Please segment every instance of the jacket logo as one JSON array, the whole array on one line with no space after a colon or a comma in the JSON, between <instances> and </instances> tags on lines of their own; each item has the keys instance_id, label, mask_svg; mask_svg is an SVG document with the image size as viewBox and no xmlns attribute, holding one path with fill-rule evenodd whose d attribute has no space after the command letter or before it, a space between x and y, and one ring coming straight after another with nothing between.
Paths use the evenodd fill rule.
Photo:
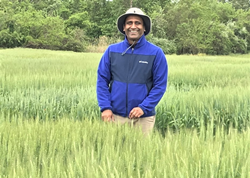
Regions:
<instances>
[{"instance_id":1,"label":"jacket logo","mask_svg":"<svg viewBox=\"0 0 250 178\"><path fill-rule=\"evenodd\" d=\"M147 61L139 61L139 63L149 64L148 63Z\"/></svg>"}]
</instances>

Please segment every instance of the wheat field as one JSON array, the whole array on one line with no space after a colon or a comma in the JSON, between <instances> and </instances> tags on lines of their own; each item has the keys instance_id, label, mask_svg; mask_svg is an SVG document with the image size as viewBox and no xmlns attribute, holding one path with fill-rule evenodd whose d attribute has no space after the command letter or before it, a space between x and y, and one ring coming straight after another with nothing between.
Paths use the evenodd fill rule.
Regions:
<instances>
[{"instance_id":1,"label":"wheat field","mask_svg":"<svg viewBox=\"0 0 250 178\"><path fill-rule=\"evenodd\" d=\"M77 53L66 51L54 51L16 48L16 49L0 49L0 173L0 177L101 177L111 177L174 178L211 178L250 177L250 158L249 154L250 140L249 122L250 116L250 55L210 56L173 55L167 56L169 68L169 77L167 91L157 107L156 125L154 131L150 136L145 138L140 131L129 127L104 123L100 119L100 113L96 98L96 71L102 53Z\"/></svg>"}]
</instances>

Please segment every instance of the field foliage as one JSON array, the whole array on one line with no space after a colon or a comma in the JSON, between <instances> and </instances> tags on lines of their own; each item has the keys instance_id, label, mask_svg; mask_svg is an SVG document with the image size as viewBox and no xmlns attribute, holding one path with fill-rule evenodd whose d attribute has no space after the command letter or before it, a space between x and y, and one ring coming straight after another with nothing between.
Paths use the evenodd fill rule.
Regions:
<instances>
[{"instance_id":1,"label":"field foliage","mask_svg":"<svg viewBox=\"0 0 250 178\"><path fill-rule=\"evenodd\" d=\"M25 118L56 119L63 117L80 120L85 119L99 119L100 114L96 99L96 73L101 54L90 53L58 52L46 50L14 49L0 50L0 114L6 118L10 119L14 116L20 116ZM157 108L157 128L164 132L168 127L176 129L183 127L194 127L198 128L202 125L212 121L225 126L233 125L239 129L245 128L250 118L250 64L249 55L231 56L167 56L169 68L169 73L168 88L166 93Z\"/></svg>"},{"instance_id":2,"label":"field foliage","mask_svg":"<svg viewBox=\"0 0 250 178\"><path fill-rule=\"evenodd\" d=\"M168 89L157 107L156 127L153 134L146 138L140 132L125 125L119 126L103 123L100 119L100 113L96 99L96 71L102 54L58 51L23 49L17 49L0 50L0 173L0 177L120 177L141 177L146 178L157 177L181 177L185 178L204 177L250 177L250 133L249 129L250 109L250 55L212 56L181 56L171 55L167 56L169 69Z\"/></svg>"}]
</instances>

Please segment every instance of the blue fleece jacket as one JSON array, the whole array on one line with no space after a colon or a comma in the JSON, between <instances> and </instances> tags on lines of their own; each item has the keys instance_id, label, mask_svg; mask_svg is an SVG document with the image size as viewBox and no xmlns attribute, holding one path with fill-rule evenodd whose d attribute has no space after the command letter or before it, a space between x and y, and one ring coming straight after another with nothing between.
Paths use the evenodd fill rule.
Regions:
<instances>
[{"instance_id":1,"label":"blue fleece jacket","mask_svg":"<svg viewBox=\"0 0 250 178\"><path fill-rule=\"evenodd\" d=\"M166 58L161 48L147 41L144 35L143 35L134 47L129 48L130 46L126 38L122 42L110 45L104 53L99 64L97 74L97 98L99 106L102 111L109 109L113 111L113 113L127 118L131 110L135 107L140 107L145 113L140 117L145 117L155 115L155 108L165 92L167 87L168 67Z\"/></svg>"}]
</instances>

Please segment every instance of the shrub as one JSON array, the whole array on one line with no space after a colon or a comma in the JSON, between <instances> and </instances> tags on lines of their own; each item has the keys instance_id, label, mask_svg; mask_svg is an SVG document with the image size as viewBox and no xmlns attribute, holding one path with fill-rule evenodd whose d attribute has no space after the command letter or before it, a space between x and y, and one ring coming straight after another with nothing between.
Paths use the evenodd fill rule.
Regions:
<instances>
[{"instance_id":1,"label":"shrub","mask_svg":"<svg viewBox=\"0 0 250 178\"><path fill-rule=\"evenodd\" d=\"M18 34L15 30L13 33L11 33L7 30L4 30L0 31L0 47L7 48L17 47L21 46L24 41L24 36L19 33Z\"/></svg>"},{"instance_id":2,"label":"shrub","mask_svg":"<svg viewBox=\"0 0 250 178\"><path fill-rule=\"evenodd\" d=\"M150 42L162 48L163 52L166 54L172 54L176 53L176 45L174 41L173 40L169 40L161 38L156 38L152 37L154 38L149 39Z\"/></svg>"}]
</instances>

